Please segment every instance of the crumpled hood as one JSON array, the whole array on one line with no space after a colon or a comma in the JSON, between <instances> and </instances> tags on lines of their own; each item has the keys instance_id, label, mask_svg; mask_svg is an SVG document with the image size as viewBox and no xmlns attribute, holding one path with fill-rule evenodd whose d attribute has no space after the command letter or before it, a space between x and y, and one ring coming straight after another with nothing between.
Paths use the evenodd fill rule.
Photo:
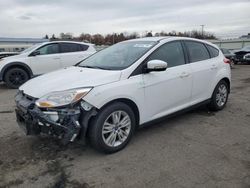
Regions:
<instances>
[{"instance_id":1,"label":"crumpled hood","mask_svg":"<svg viewBox=\"0 0 250 188\"><path fill-rule=\"evenodd\" d=\"M21 90L26 94L35 98L39 98L51 92L58 91L68 90L70 89L88 87L92 87L109 83L114 82L119 80L121 75L121 71L113 71L107 70L95 69L76 67L73 66L49 73L32 79L27 82L18 89Z\"/></svg>"}]
</instances>

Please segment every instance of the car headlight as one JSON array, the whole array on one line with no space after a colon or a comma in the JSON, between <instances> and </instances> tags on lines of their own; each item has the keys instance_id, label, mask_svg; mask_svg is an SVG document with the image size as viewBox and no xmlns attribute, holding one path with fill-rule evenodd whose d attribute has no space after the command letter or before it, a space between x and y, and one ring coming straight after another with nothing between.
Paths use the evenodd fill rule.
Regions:
<instances>
[{"instance_id":1,"label":"car headlight","mask_svg":"<svg viewBox=\"0 0 250 188\"><path fill-rule=\"evenodd\" d=\"M76 89L63 91L55 92L50 93L42 97L36 101L36 105L41 108L47 108L64 106L70 104L72 104L78 101L84 97L92 88L84 88L80 89Z\"/></svg>"}]
</instances>

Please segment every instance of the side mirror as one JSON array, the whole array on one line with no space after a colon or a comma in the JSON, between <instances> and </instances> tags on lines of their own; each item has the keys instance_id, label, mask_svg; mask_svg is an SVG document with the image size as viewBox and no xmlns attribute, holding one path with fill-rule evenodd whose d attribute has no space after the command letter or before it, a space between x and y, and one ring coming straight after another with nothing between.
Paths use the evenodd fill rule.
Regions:
<instances>
[{"instance_id":1,"label":"side mirror","mask_svg":"<svg viewBox=\"0 0 250 188\"><path fill-rule=\"evenodd\" d=\"M160 60L151 60L147 62L147 66L146 68L147 72L158 71L165 71L167 68L167 62Z\"/></svg>"},{"instance_id":2,"label":"side mirror","mask_svg":"<svg viewBox=\"0 0 250 188\"><path fill-rule=\"evenodd\" d=\"M29 55L31 56L35 56L40 55L40 51L34 51Z\"/></svg>"}]
</instances>

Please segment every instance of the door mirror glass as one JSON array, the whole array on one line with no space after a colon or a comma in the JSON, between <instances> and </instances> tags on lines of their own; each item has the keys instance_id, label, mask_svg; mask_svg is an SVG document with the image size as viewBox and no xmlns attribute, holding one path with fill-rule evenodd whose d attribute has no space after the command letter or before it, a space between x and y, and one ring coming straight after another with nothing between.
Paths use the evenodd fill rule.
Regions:
<instances>
[{"instance_id":1,"label":"door mirror glass","mask_svg":"<svg viewBox=\"0 0 250 188\"><path fill-rule=\"evenodd\" d=\"M165 71L167 68L167 62L160 60L151 60L147 62L147 72L158 71Z\"/></svg>"},{"instance_id":2,"label":"door mirror glass","mask_svg":"<svg viewBox=\"0 0 250 188\"><path fill-rule=\"evenodd\" d=\"M34 56L40 55L40 51L36 51L38 50L34 51L29 55Z\"/></svg>"}]
</instances>

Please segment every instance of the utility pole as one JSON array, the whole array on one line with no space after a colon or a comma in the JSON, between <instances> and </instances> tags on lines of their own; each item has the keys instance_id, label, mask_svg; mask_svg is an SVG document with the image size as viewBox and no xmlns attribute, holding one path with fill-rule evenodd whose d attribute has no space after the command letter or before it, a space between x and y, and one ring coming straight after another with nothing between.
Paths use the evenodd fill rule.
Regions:
<instances>
[{"instance_id":1,"label":"utility pole","mask_svg":"<svg viewBox=\"0 0 250 188\"><path fill-rule=\"evenodd\" d=\"M202 38L204 38L204 26L206 25L200 25L202 28Z\"/></svg>"}]
</instances>

